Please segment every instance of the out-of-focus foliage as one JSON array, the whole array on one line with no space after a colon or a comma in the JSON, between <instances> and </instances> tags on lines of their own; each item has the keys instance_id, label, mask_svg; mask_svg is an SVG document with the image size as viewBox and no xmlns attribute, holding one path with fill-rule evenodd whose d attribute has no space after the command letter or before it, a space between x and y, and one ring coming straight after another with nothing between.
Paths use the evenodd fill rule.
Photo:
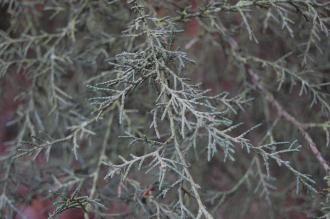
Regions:
<instances>
[{"instance_id":1,"label":"out-of-focus foliage","mask_svg":"<svg viewBox=\"0 0 330 219\"><path fill-rule=\"evenodd\" d=\"M49 0L45 1L29 0L2 0L0 14L0 133L0 152L0 211L3 218L45 217L54 218L74 218L67 213L79 209L77 218L285 218L328 218L330 213L329 194L329 177L330 111L329 93L330 79L330 3L325 0L160 0Z\"/></svg>"}]
</instances>

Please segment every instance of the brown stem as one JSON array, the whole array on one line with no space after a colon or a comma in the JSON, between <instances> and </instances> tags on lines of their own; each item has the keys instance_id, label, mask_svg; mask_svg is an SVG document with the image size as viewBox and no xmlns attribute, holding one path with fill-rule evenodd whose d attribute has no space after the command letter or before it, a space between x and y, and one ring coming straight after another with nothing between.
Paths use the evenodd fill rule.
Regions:
<instances>
[{"instance_id":1,"label":"brown stem","mask_svg":"<svg viewBox=\"0 0 330 219\"><path fill-rule=\"evenodd\" d=\"M327 162L323 157L321 153L317 147L314 141L310 135L306 130L306 128L304 124L299 121L293 116L286 111L283 107L265 87L264 87L259 79L258 75L248 66L246 66L248 73L251 77L253 79L252 82L265 96L266 100L277 109L278 114L290 123L299 130L303 137L306 141L307 142L309 147L316 158L325 171L326 171L327 175L330 175L330 167Z\"/></svg>"}]
</instances>

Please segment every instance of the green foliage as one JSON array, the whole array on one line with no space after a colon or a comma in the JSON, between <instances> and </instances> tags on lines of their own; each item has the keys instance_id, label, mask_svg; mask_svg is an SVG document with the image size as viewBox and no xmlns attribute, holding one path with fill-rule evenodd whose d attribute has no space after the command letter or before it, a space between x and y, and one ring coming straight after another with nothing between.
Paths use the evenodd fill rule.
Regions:
<instances>
[{"instance_id":1,"label":"green foliage","mask_svg":"<svg viewBox=\"0 0 330 219\"><path fill-rule=\"evenodd\" d=\"M125 218L290 218L294 207L301 209L306 205L304 212L310 218L325 217L329 212L328 194L322 195L322 188L327 186L323 178L330 174L328 149L330 122L329 88L330 52L329 28L330 22L330 4L326 1L304 0L174 1L133 0L129 1L87 0L58 1L2 1L1 5L9 21L0 31L0 82L14 84L19 93L15 99L20 104L8 125L18 131L14 138L7 142L6 152L1 154L0 211L5 218L21 214L18 206L28 201L21 200L15 190L21 186L26 187L33 196L41 196L53 201L55 207L48 217L55 218L61 213L72 208L82 208L86 218L112 218L111 206L118 202L128 207L126 212L117 212L116 216ZM304 203L298 206L287 201L302 199ZM253 206L257 206L260 212L253 212ZM23 86L16 78L26 82Z\"/></svg>"}]
</instances>

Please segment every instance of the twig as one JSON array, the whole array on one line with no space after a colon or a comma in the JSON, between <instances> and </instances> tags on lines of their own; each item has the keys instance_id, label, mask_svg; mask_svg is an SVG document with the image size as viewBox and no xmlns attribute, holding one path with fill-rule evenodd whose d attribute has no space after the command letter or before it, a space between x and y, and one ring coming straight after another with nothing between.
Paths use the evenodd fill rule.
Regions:
<instances>
[{"instance_id":1,"label":"twig","mask_svg":"<svg viewBox=\"0 0 330 219\"><path fill-rule=\"evenodd\" d=\"M252 80L252 83L264 94L267 101L275 107L279 115L289 122L299 130L304 138L308 144L309 147L318 161L325 171L326 171L327 175L330 174L330 167L327 162L323 157L309 133L307 132L305 128L306 126L295 118L295 117L288 113L283 107L274 97L262 84L260 80L258 80L258 76L247 64L247 70L250 75L255 80Z\"/></svg>"}]
</instances>

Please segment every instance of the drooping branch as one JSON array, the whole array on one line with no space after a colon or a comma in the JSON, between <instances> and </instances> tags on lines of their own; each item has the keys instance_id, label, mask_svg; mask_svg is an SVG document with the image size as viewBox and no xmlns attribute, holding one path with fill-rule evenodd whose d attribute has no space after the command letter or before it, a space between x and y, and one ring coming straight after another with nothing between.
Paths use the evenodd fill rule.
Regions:
<instances>
[{"instance_id":1,"label":"drooping branch","mask_svg":"<svg viewBox=\"0 0 330 219\"><path fill-rule=\"evenodd\" d=\"M293 125L293 126L299 130L306 142L307 142L310 149L322 167L326 172L327 176L328 175L330 174L330 167L328 163L324 158L321 153L316 144L310 135L306 130L306 126L285 110L283 106L276 100L271 92L270 92L265 88L260 80L258 80L258 75L247 65L246 64L246 68L249 75L253 78L252 82L256 88L260 90L265 96L266 100L272 105L274 106L280 116L281 116L287 121Z\"/></svg>"}]
</instances>

